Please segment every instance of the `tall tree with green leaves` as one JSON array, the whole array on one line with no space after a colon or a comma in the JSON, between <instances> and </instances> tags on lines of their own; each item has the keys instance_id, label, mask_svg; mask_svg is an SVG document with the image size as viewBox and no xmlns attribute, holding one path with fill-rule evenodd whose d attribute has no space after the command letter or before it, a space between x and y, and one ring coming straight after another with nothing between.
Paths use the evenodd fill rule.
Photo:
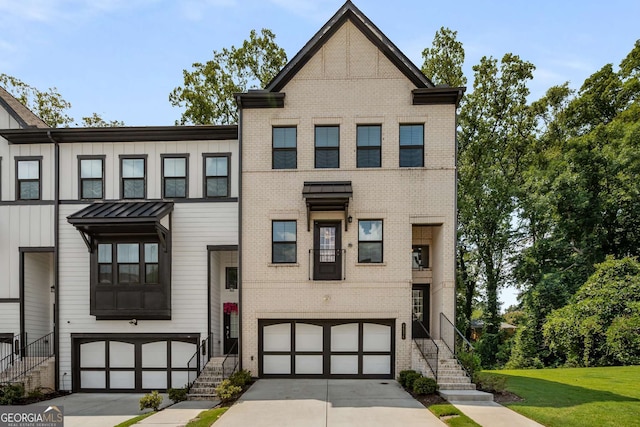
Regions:
<instances>
[{"instance_id":1,"label":"tall tree with green leaves","mask_svg":"<svg viewBox=\"0 0 640 427\"><path fill-rule=\"evenodd\" d=\"M287 62L286 52L276 44L274 33L267 29L262 29L259 36L254 29L240 47L223 48L220 52L213 50L213 59L204 63L193 63L191 71L183 70L184 85L175 88L168 97L172 105L186 108L177 124L228 124L237 123L238 116L233 94L247 91L250 88L264 87L280 70Z\"/></svg>"}]
</instances>

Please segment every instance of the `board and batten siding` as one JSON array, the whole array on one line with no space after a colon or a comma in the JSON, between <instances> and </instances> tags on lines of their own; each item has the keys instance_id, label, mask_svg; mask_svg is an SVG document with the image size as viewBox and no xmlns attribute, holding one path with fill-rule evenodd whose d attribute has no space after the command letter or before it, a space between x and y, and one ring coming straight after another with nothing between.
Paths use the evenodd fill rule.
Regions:
<instances>
[{"instance_id":1,"label":"board and batten siding","mask_svg":"<svg viewBox=\"0 0 640 427\"><path fill-rule=\"evenodd\" d=\"M175 203L172 215L171 225L172 247L172 281L171 285L172 299L172 320L139 320L137 326L132 325L126 320L97 320L89 314L90 291L89 276L90 268L88 251L78 231L67 222L67 217L85 207L83 204L61 205L60 213L59 270L60 349L59 354L61 388L71 390L71 333L199 333L203 339L207 335L207 267L208 245L237 245L237 202L225 203Z\"/></svg>"},{"instance_id":2,"label":"board and batten siding","mask_svg":"<svg viewBox=\"0 0 640 427\"><path fill-rule=\"evenodd\" d=\"M0 333L10 333L14 335L18 335L20 331L20 306L19 302L5 302L0 304Z\"/></svg>"},{"instance_id":3,"label":"board and batten siding","mask_svg":"<svg viewBox=\"0 0 640 427\"><path fill-rule=\"evenodd\" d=\"M48 334L53 331L53 295L50 290L53 283L53 253L49 252L37 252L31 253L27 252L23 254L24 256L24 303L25 331L27 334L27 344L32 342Z\"/></svg>"},{"instance_id":4,"label":"board and batten siding","mask_svg":"<svg viewBox=\"0 0 640 427\"><path fill-rule=\"evenodd\" d=\"M20 124L16 121L12 115L7 112L4 108L0 108L0 129L19 129L21 128Z\"/></svg>"},{"instance_id":5,"label":"board and batten siding","mask_svg":"<svg viewBox=\"0 0 640 427\"><path fill-rule=\"evenodd\" d=\"M1 191L2 201L12 201L16 200L16 166L15 157L28 157L32 156L37 157L42 156L40 180L41 187L40 200L54 200L54 195L55 173L53 144L27 144L23 145L13 144L10 145L5 139L0 137L0 156L2 159L0 174Z\"/></svg>"},{"instance_id":6,"label":"board and batten siding","mask_svg":"<svg viewBox=\"0 0 640 427\"><path fill-rule=\"evenodd\" d=\"M189 153L188 166L188 188L189 198L203 198L203 153L231 153L230 164L231 181L230 188L232 197L238 197L238 144L236 140L224 141L185 141L122 143L99 143L61 144L60 165L60 171L67 171L60 174L60 199L65 200L78 199L78 155L88 155L105 156L104 167L105 191L105 199L110 200L120 199L120 155L147 155L146 167L147 199L160 199L162 195L162 178L161 155L174 153L179 154Z\"/></svg>"}]
</instances>

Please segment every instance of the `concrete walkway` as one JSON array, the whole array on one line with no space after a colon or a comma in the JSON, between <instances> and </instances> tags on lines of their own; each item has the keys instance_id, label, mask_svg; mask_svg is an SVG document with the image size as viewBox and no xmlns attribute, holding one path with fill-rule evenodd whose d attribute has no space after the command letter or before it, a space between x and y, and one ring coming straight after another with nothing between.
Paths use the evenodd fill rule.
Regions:
<instances>
[{"instance_id":1,"label":"concrete walkway","mask_svg":"<svg viewBox=\"0 0 640 427\"><path fill-rule=\"evenodd\" d=\"M175 404L135 424L144 427L158 427L181 426L186 425L188 421L195 418L201 412L212 408L218 404L218 401L183 401Z\"/></svg>"},{"instance_id":2,"label":"concrete walkway","mask_svg":"<svg viewBox=\"0 0 640 427\"><path fill-rule=\"evenodd\" d=\"M542 425L515 412L495 402L471 402L451 401L451 403L466 415L477 423L484 427L543 427Z\"/></svg>"}]
</instances>

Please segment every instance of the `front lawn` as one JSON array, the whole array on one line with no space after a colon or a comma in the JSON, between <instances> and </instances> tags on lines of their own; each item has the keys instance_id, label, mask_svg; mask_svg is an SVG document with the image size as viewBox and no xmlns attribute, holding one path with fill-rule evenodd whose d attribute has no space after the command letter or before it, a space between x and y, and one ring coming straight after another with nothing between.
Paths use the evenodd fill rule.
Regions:
<instances>
[{"instance_id":1,"label":"front lawn","mask_svg":"<svg viewBox=\"0 0 640 427\"><path fill-rule=\"evenodd\" d=\"M187 427L206 427L210 426L227 411L230 407L218 407L200 413L197 418L191 421L187 425Z\"/></svg>"},{"instance_id":2,"label":"front lawn","mask_svg":"<svg viewBox=\"0 0 640 427\"><path fill-rule=\"evenodd\" d=\"M482 371L494 375L507 377L507 389L523 398L521 402L506 403L505 406L548 427L564 427L609 426L614 427L637 426L640 419L640 365L626 367L582 368L564 368L554 369Z\"/></svg>"}]
</instances>

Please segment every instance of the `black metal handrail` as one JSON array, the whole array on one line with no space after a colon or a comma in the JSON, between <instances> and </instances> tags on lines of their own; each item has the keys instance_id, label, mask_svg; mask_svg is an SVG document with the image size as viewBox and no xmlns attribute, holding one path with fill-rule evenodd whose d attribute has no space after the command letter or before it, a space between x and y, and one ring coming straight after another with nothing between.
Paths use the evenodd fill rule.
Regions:
<instances>
[{"instance_id":1,"label":"black metal handrail","mask_svg":"<svg viewBox=\"0 0 640 427\"><path fill-rule=\"evenodd\" d=\"M53 332L52 332L30 343L19 348L19 351L15 351L11 354L6 356L0 362L0 367L4 368L0 373L0 383L14 382L44 363L49 359L54 356L54 351Z\"/></svg>"},{"instance_id":2,"label":"black metal handrail","mask_svg":"<svg viewBox=\"0 0 640 427\"><path fill-rule=\"evenodd\" d=\"M428 331L419 320L415 313L412 314L415 321L413 324L419 324L420 327L427 336L426 338L413 338L413 340L432 373L436 382L438 377L438 363L439 347L431 337ZM429 351L425 345L425 341L430 344L431 351Z\"/></svg>"},{"instance_id":3,"label":"black metal handrail","mask_svg":"<svg viewBox=\"0 0 640 427\"><path fill-rule=\"evenodd\" d=\"M189 390L195 382L197 378L206 364L210 358L210 348L209 343L213 341L212 338L212 334L208 336L201 342L193 356L190 359L187 364L188 374L188 383L185 387ZM200 358L201 353L203 357Z\"/></svg>"},{"instance_id":4,"label":"black metal handrail","mask_svg":"<svg viewBox=\"0 0 640 427\"><path fill-rule=\"evenodd\" d=\"M238 341L235 341L228 353L226 354L224 359L222 363L222 378L227 379L230 375L234 373L238 365L238 353L237 351ZM228 366L232 366L231 371L227 374L228 370Z\"/></svg>"},{"instance_id":5,"label":"black metal handrail","mask_svg":"<svg viewBox=\"0 0 640 427\"><path fill-rule=\"evenodd\" d=\"M346 268L345 264L346 254L346 249L309 249L308 254L308 258L309 280L318 280L315 276L315 265L316 261L326 263L339 262L340 264L341 275L339 280L346 280Z\"/></svg>"},{"instance_id":6,"label":"black metal handrail","mask_svg":"<svg viewBox=\"0 0 640 427\"><path fill-rule=\"evenodd\" d=\"M457 361L460 362L458 354L461 350L471 354L475 351L473 346L447 317L444 313L440 312L440 338ZM460 363L467 375L471 378L472 374L463 363ZM453 343L453 350L449 345L449 343Z\"/></svg>"}]
</instances>

